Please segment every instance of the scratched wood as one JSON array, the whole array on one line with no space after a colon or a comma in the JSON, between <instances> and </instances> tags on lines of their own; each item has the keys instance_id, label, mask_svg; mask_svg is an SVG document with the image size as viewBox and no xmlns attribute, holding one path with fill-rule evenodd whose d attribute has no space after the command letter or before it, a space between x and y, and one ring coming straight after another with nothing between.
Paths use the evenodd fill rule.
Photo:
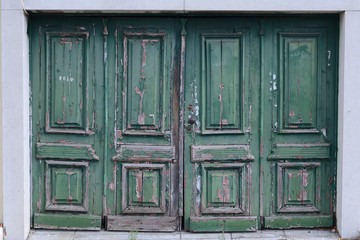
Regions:
<instances>
[{"instance_id":1,"label":"scratched wood","mask_svg":"<svg viewBox=\"0 0 360 240\"><path fill-rule=\"evenodd\" d=\"M161 217L139 216L107 216L107 230L114 231L145 231L168 232L172 232L176 230L177 221L177 217L167 217L163 216Z\"/></svg>"}]
</instances>

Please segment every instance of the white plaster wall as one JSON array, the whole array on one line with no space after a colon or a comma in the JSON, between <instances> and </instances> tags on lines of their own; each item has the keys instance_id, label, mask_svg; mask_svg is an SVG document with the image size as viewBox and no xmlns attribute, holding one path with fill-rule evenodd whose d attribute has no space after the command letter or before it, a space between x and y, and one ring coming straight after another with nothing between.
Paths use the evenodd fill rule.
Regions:
<instances>
[{"instance_id":1,"label":"white plaster wall","mask_svg":"<svg viewBox=\"0 0 360 240\"><path fill-rule=\"evenodd\" d=\"M149 12L168 11L177 12L200 11L222 11L251 12L267 12L271 11L300 12L314 11L319 12L337 12L347 10L360 10L360 1L356 0L324 0L320 1L308 0L299 0L295 1L285 0L225 0L120 0L76 0L78 1L70 0L53 1L37 0L24 0L26 9L36 11L86 11L117 12Z\"/></svg>"},{"instance_id":2,"label":"white plaster wall","mask_svg":"<svg viewBox=\"0 0 360 240\"><path fill-rule=\"evenodd\" d=\"M360 0L325 0L321 1L307 0L288 1L280 0L190 0L65 0L58 1L44 0L23 0L26 10L32 12L103 12L107 13L136 12L166 13L207 12L226 12L249 13L255 12L274 13L300 13L346 12L341 14L340 38L339 109L339 132L337 212L337 226L342 237L346 238L359 236L360 228L360 159L360 149L357 138L360 134L360 128L356 126L360 119L360 101L358 97L360 88L360 42ZM24 240L29 232L30 212L30 172L29 149L29 110L28 41L26 33L26 18L21 9L21 0L1 0L1 20L2 98L3 143L4 217L4 223L6 235L6 239Z\"/></svg>"},{"instance_id":3,"label":"white plaster wall","mask_svg":"<svg viewBox=\"0 0 360 240\"><path fill-rule=\"evenodd\" d=\"M12 239L17 240L26 239L30 226L30 175L29 132L29 74L28 41L26 32L27 28L27 21L23 13L21 6L20 1L3 0L1 4L1 38L2 46L1 56L2 70L1 74L2 82L2 119L3 127L2 132L3 152L2 156L3 162L3 181L4 187L3 210L4 231L6 235L6 239ZM9 2L13 3L10 9Z\"/></svg>"},{"instance_id":4,"label":"white plaster wall","mask_svg":"<svg viewBox=\"0 0 360 240\"><path fill-rule=\"evenodd\" d=\"M337 227L340 234L343 238L360 238L360 163L359 159L360 153L360 129L358 125L360 121L360 97L359 99L360 88L360 11L347 11L341 15L340 28L340 53L339 76L340 80L339 85L338 143L337 200Z\"/></svg>"}]
</instances>

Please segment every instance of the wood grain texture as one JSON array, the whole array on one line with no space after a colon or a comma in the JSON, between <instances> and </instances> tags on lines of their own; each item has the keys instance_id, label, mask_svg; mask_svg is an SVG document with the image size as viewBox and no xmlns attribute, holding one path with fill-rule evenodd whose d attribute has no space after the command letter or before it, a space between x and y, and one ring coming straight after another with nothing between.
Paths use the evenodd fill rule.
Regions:
<instances>
[{"instance_id":1,"label":"wood grain texture","mask_svg":"<svg viewBox=\"0 0 360 240\"><path fill-rule=\"evenodd\" d=\"M163 216L159 217L139 216L108 216L107 219L106 229L110 231L132 231L130 230L139 231L146 231L167 232L172 232L177 230L177 217L167 217Z\"/></svg>"}]
</instances>

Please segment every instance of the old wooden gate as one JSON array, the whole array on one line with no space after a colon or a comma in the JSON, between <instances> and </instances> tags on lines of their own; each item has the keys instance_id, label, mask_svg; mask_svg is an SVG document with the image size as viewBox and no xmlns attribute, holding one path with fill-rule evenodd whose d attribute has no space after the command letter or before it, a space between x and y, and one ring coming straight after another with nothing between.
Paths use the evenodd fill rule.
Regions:
<instances>
[{"instance_id":1,"label":"old wooden gate","mask_svg":"<svg viewBox=\"0 0 360 240\"><path fill-rule=\"evenodd\" d=\"M255 231L260 228L333 227L335 198L337 58L338 16L293 16L203 18L76 17L32 16L30 22L32 125L32 226L36 228L68 229L113 230L173 231L183 226L186 231Z\"/></svg>"}]
</instances>

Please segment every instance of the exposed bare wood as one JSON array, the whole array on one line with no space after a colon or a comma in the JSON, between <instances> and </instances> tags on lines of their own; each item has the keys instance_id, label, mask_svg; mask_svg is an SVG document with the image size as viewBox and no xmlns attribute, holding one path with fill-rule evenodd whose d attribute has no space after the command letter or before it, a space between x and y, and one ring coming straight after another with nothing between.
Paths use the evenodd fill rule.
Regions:
<instances>
[{"instance_id":1,"label":"exposed bare wood","mask_svg":"<svg viewBox=\"0 0 360 240\"><path fill-rule=\"evenodd\" d=\"M133 230L140 231L150 231L167 232L171 232L177 230L177 221L176 217L161 217L139 216L107 216L107 230L114 231L129 231Z\"/></svg>"},{"instance_id":2,"label":"exposed bare wood","mask_svg":"<svg viewBox=\"0 0 360 240\"><path fill-rule=\"evenodd\" d=\"M166 192L165 187L166 183L169 179L169 174L167 174L166 164L122 164L122 208L121 212L124 213L166 213L167 211L165 203L166 197ZM127 201L130 197L131 191L129 183L128 174L129 170L138 170L142 175L142 171L159 170L160 175L159 178L161 181L158 185L153 187L158 188L160 194L159 205L152 206L132 205L131 201ZM140 198L137 202L142 202L142 189L136 189L137 193L136 195ZM143 184L143 176L137 181L142 181L136 184ZM152 190L155 191L155 189Z\"/></svg>"}]
</instances>

